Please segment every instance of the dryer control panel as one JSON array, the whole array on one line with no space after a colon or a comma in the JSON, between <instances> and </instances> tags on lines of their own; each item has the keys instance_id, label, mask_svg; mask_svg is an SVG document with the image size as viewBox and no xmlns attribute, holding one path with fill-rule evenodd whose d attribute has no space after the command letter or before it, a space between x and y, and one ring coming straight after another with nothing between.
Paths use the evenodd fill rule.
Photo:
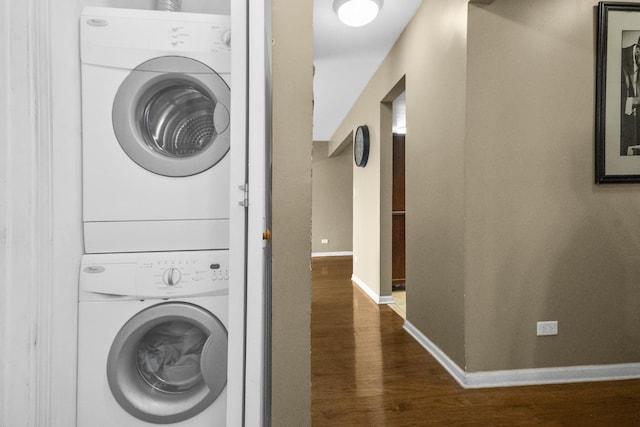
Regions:
<instances>
[{"instance_id":1,"label":"dryer control panel","mask_svg":"<svg viewBox=\"0 0 640 427\"><path fill-rule=\"evenodd\" d=\"M196 24L192 23L177 22L167 23L167 31L166 35L167 47L177 48L181 50L194 51L201 51L222 52L229 51L231 44L231 31L229 25L225 23L200 23Z\"/></svg>"},{"instance_id":2,"label":"dryer control panel","mask_svg":"<svg viewBox=\"0 0 640 427\"><path fill-rule=\"evenodd\" d=\"M80 22L81 40L81 63L128 69L133 69L145 61L158 57L170 55L185 56L203 62L220 74L230 73L231 31L230 16L226 15L112 8L89 6L83 8Z\"/></svg>"}]
</instances>

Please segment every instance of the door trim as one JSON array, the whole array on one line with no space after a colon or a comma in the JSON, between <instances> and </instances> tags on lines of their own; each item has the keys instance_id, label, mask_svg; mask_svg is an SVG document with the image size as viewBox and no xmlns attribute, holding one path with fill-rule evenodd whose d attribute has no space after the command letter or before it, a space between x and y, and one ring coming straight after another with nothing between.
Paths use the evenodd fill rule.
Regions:
<instances>
[{"instance_id":1,"label":"door trim","mask_svg":"<svg viewBox=\"0 0 640 427\"><path fill-rule=\"evenodd\" d=\"M52 307L56 296L52 291L54 278L53 257L53 202L52 131L50 6L47 0L28 0L24 2L1 2L4 39L10 41L0 53L3 59L3 80L0 86L4 95L1 107L0 129L6 141L19 141L20 149L10 149L5 143L0 151L5 165L0 173L0 196L3 200L0 212L6 231L6 243L0 251L0 259L12 268L4 269L4 285L0 291L0 308L6 316L0 336L0 350L5 355L4 364L11 367L0 378L0 425L51 425L52 411L60 411L53 401L58 400L52 392L55 362L61 350L51 346L55 325ZM69 402L64 400L64 408L69 407Z\"/></svg>"}]
</instances>

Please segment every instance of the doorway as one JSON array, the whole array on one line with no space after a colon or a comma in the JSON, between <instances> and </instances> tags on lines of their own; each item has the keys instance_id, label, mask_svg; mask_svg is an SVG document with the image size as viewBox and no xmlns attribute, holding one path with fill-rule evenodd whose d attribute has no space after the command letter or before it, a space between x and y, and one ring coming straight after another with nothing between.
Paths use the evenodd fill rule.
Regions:
<instances>
[{"instance_id":1,"label":"doorway","mask_svg":"<svg viewBox=\"0 0 640 427\"><path fill-rule=\"evenodd\" d=\"M392 133L393 152L392 167L392 293L396 312L406 319L406 269L405 256L406 252L405 235L405 144L406 122L406 103L405 92L402 92L392 103L392 114L393 118Z\"/></svg>"}]
</instances>

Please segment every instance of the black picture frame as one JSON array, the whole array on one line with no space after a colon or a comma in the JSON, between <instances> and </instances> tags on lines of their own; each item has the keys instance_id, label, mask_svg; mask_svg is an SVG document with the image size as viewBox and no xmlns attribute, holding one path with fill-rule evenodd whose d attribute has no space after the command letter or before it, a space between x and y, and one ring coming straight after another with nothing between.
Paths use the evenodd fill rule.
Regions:
<instances>
[{"instance_id":1,"label":"black picture frame","mask_svg":"<svg viewBox=\"0 0 640 427\"><path fill-rule=\"evenodd\" d=\"M640 3L604 2L598 2L598 17L596 71L596 106L595 141L595 180L596 184L621 183L640 183Z\"/></svg>"}]
</instances>

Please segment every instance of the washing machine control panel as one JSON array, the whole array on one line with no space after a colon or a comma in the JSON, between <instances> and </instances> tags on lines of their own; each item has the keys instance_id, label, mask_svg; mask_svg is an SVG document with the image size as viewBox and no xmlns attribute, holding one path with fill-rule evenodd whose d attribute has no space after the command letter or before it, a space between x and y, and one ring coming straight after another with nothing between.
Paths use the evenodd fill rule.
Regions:
<instances>
[{"instance_id":1,"label":"washing machine control panel","mask_svg":"<svg viewBox=\"0 0 640 427\"><path fill-rule=\"evenodd\" d=\"M136 295L141 298L162 298L181 297L210 294L228 289L229 274L228 261L228 251L224 250L217 251L177 252L161 252L150 254L145 258L138 259L136 271Z\"/></svg>"}]
</instances>

